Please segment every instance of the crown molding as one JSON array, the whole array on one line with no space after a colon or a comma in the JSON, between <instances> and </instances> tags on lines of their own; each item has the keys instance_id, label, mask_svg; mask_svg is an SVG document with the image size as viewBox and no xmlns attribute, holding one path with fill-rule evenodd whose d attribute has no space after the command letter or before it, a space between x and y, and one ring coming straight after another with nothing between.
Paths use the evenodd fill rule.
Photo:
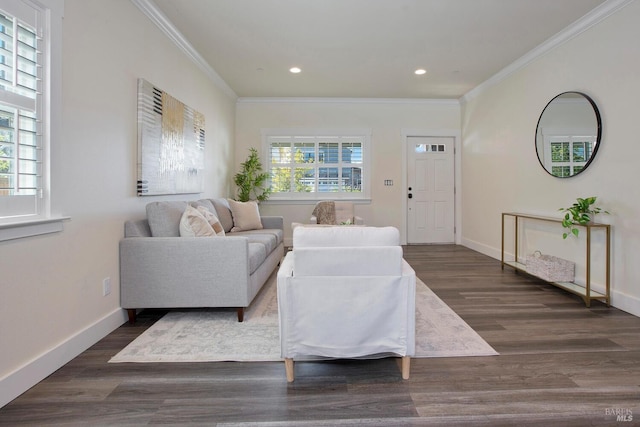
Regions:
<instances>
[{"instance_id":1,"label":"crown molding","mask_svg":"<svg viewBox=\"0 0 640 427\"><path fill-rule=\"evenodd\" d=\"M234 100L238 98L237 94L233 90L195 49L152 0L130 0L136 6L193 62L210 78L213 83L217 86L230 98Z\"/></svg>"},{"instance_id":2,"label":"crown molding","mask_svg":"<svg viewBox=\"0 0 640 427\"><path fill-rule=\"evenodd\" d=\"M439 105L460 106L460 101L457 99L437 99L415 98L342 98L320 97L241 97L236 100L236 104L294 103L311 103L320 104L324 103L339 104L403 104L426 105Z\"/></svg>"},{"instance_id":3,"label":"crown molding","mask_svg":"<svg viewBox=\"0 0 640 427\"><path fill-rule=\"evenodd\" d=\"M570 40L599 23L626 6L636 0L608 0L585 15L566 28L533 49L491 77L487 80L468 92L460 98L461 103L463 104L480 95L481 93L504 80L527 65L543 55Z\"/></svg>"}]
</instances>

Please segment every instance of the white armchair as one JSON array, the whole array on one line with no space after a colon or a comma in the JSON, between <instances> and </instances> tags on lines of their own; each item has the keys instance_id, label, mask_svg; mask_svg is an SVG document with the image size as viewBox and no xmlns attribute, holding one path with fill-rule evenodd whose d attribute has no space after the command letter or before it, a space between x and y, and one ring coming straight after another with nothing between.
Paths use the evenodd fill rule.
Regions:
<instances>
[{"instance_id":1,"label":"white armchair","mask_svg":"<svg viewBox=\"0 0 640 427\"><path fill-rule=\"evenodd\" d=\"M310 219L310 223L315 224L319 224L338 225L343 224L364 225L364 221L361 217L354 215L354 205L352 202L340 201L320 201L315 206Z\"/></svg>"},{"instance_id":2,"label":"white armchair","mask_svg":"<svg viewBox=\"0 0 640 427\"><path fill-rule=\"evenodd\" d=\"M402 378L409 379L410 357L415 354L415 272L403 258L397 229L393 227L312 227L299 226L293 230L293 251L289 252L282 263L277 278L281 349L289 382L294 381L294 360L314 358L370 358L394 356L402 356Z\"/></svg>"}]
</instances>

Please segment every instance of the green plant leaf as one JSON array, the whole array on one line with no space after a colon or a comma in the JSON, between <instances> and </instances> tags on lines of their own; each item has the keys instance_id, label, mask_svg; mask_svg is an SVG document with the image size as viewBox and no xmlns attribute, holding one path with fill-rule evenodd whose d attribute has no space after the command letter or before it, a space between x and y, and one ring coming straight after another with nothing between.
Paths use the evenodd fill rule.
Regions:
<instances>
[{"instance_id":1,"label":"green plant leaf","mask_svg":"<svg viewBox=\"0 0 640 427\"><path fill-rule=\"evenodd\" d=\"M582 198L577 198L575 202L568 208L561 208L558 210L565 212L564 217L561 222L563 227L569 229L570 233L568 232L563 234L563 238L565 238L569 235L573 234L577 237L579 233L579 229L575 228L575 224L585 225L593 219L593 215L603 212L609 214L609 211L604 211L599 207L593 206L597 199L594 195L590 197Z\"/></svg>"},{"instance_id":2,"label":"green plant leaf","mask_svg":"<svg viewBox=\"0 0 640 427\"><path fill-rule=\"evenodd\" d=\"M234 176L234 182L237 187L237 197L239 201L249 201L253 196L256 200L261 201L267 200L270 193L270 188L264 188L270 177L270 173L262 171L262 165L259 158L257 149L253 148L249 149L250 153L246 160L241 163L241 171Z\"/></svg>"}]
</instances>

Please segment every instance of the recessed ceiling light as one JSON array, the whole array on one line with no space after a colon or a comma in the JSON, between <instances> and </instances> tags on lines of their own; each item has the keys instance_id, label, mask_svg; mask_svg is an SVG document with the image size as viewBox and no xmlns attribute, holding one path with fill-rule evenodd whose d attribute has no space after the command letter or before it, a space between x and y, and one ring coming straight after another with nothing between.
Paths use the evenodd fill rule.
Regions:
<instances>
[{"instance_id":1,"label":"recessed ceiling light","mask_svg":"<svg viewBox=\"0 0 640 427\"><path fill-rule=\"evenodd\" d=\"M289 69L290 72L296 74L301 72L302 70L298 67L293 67Z\"/></svg>"},{"instance_id":2,"label":"recessed ceiling light","mask_svg":"<svg viewBox=\"0 0 640 427\"><path fill-rule=\"evenodd\" d=\"M417 75L422 75L426 74L426 70L424 69L418 69L413 72Z\"/></svg>"}]
</instances>

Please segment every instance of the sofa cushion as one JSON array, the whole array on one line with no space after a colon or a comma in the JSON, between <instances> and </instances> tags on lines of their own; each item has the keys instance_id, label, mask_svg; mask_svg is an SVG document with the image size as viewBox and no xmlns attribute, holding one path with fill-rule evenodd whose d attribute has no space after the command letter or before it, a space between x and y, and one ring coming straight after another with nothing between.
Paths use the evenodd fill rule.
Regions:
<instances>
[{"instance_id":1,"label":"sofa cushion","mask_svg":"<svg viewBox=\"0 0 640 427\"><path fill-rule=\"evenodd\" d=\"M210 224L208 219L202 214L202 212L192 206L188 205L185 210L181 218L180 225L180 237L211 237L216 236L216 233Z\"/></svg>"},{"instance_id":2,"label":"sofa cushion","mask_svg":"<svg viewBox=\"0 0 640 427\"><path fill-rule=\"evenodd\" d=\"M270 242L267 248L269 253L279 245L283 242L284 236L283 230L279 229L262 229L260 230L256 230L237 232L231 233L228 235L236 236L240 236L247 237L250 241L261 242L265 242L264 238L259 236L270 236L269 238ZM257 238L253 239L254 235Z\"/></svg>"},{"instance_id":3,"label":"sofa cushion","mask_svg":"<svg viewBox=\"0 0 640 427\"><path fill-rule=\"evenodd\" d=\"M183 214L188 204L186 201L166 201L162 202L152 202L146 205L147 220L153 237L180 237L180 222Z\"/></svg>"},{"instance_id":4,"label":"sofa cushion","mask_svg":"<svg viewBox=\"0 0 640 427\"><path fill-rule=\"evenodd\" d=\"M269 254L274 250L275 250L279 243L277 237L274 233L256 233L253 231L248 231L244 232L238 232L230 233L230 235L235 236L239 236L246 237L250 243L259 243L265 245L266 253Z\"/></svg>"},{"instance_id":5,"label":"sofa cushion","mask_svg":"<svg viewBox=\"0 0 640 427\"><path fill-rule=\"evenodd\" d=\"M124 237L151 237L151 233L148 222L145 218L140 220L126 220L125 225Z\"/></svg>"},{"instance_id":6,"label":"sofa cushion","mask_svg":"<svg viewBox=\"0 0 640 427\"><path fill-rule=\"evenodd\" d=\"M267 252L264 244L260 243L251 243L251 241L248 245L249 257L249 266L250 274L254 273L257 269L263 263L267 256Z\"/></svg>"},{"instance_id":7,"label":"sofa cushion","mask_svg":"<svg viewBox=\"0 0 640 427\"><path fill-rule=\"evenodd\" d=\"M196 208L201 207L203 207L210 211L218 216L217 212L214 205L213 204L211 199L199 199L201 200L193 201L189 202L190 205Z\"/></svg>"},{"instance_id":8,"label":"sofa cushion","mask_svg":"<svg viewBox=\"0 0 640 427\"><path fill-rule=\"evenodd\" d=\"M217 215L223 227L225 232L229 232L233 227L233 220L230 208L227 199L221 198L215 199L209 199L215 209Z\"/></svg>"},{"instance_id":9,"label":"sofa cushion","mask_svg":"<svg viewBox=\"0 0 640 427\"><path fill-rule=\"evenodd\" d=\"M263 228L260 216L258 205L256 201L240 202L229 199L228 201L233 219L233 227L230 232L254 230L261 229Z\"/></svg>"}]
</instances>

